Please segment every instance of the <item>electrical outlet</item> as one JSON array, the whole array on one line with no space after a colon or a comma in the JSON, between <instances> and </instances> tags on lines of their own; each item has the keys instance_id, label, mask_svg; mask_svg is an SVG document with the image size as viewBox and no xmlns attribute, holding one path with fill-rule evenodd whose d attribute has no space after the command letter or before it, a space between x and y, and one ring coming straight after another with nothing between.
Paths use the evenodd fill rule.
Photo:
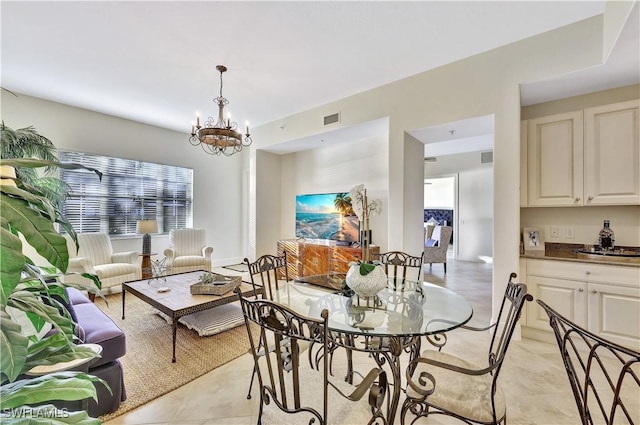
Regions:
<instances>
[{"instance_id":1,"label":"electrical outlet","mask_svg":"<svg viewBox=\"0 0 640 425\"><path fill-rule=\"evenodd\" d=\"M550 227L550 237L553 238L559 238L559 228L557 227Z\"/></svg>"},{"instance_id":2,"label":"electrical outlet","mask_svg":"<svg viewBox=\"0 0 640 425\"><path fill-rule=\"evenodd\" d=\"M572 226L567 226L565 229L565 237L568 239L574 239L575 237L574 227Z\"/></svg>"}]
</instances>

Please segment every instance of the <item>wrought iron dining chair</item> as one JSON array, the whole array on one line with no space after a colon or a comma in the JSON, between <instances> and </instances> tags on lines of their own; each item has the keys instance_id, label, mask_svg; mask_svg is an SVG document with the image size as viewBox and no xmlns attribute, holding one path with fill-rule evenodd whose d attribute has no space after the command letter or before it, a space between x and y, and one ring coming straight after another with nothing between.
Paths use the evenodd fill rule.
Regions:
<instances>
[{"instance_id":1,"label":"wrought iron dining chair","mask_svg":"<svg viewBox=\"0 0 640 425\"><path fill-rule=\"evenodd\" d=\"M244 262L248 268L250 277L254 292L257 298L259 292L262 292L262 297L266 299L273 300L273 293L279 289L279 280L289 281L287 266L287 255L285 251L282 256L276 256L267 254L260 257L251 263L248 258L244 258ZM251 392L253 384L257 371L254 366L247 395L247 399L251 399ZM260 355L265 355L264 347L260 347Z\"/></svg>"},{"instance_id":2,"label":"wrought iron dining chair","mask_svg":"<svg viewBox=\"0 0 640 425\"><path fill-rule=\"evenodd\" d=\"M320 319L302 316L285 306L266 299L247 299L237 290L239 296L251 345L251 349L260 387L260 403L258 423L314 423L327 424L331 422L381 424L387 423L382 412L382 406L388 392L386 373L378 368L372 368L359 385L353 386L341 380L329 380L327 352L329 348L328 310L322 310ZM310 343L322 345L324 352L324 360L318 368L300 361L301 345ZM261 347L274 346L265 355ZM285 414L290 416L286 419L281 419Z\"/></svg>"},{"instance_id":3,"label":"wrought iron dining chair","mask_svg":"<svg viewBox=\"0 0 640 425\"><path fill-rule=\"evenodd\" d=\"M423 251L420 256L413 256L404 252L398 251L391 251L379 254L378 259L384 266L385 274L392 279L390 281L393 285L393 290L403 289L398 286L404 286L404 279L414 279L420 281L422 280L422 268L424 253Z\"/></svg>"},{"instance_id":4,"label":"wrought iron dining chair","mask_svg":"<svg viewBox=\"0 0 640 425\"><path fill-rule=\"evenodd\" d=\"M262 287L264 291L262 296L273 301L273 292L279 290L279 281L289 281L287 266L287 253L283 252L282 256L276 256L267 254L260 257L251 263L248 258L244 258L244 262L248 268L251 281L255 292L258 286Z\"/></svg>"},{"instance_id":5,"label":"wrought iron dining chair","mask_svg":"<svg viewBox=\"0 0 640 425\"><path fill-rule=\"evenodd\" d=\"M615 424L629 424L640 423L639 415L640 395L640 353L609 341L582 328L561 315L542 301L536 300L550 318L550 325L554 332L577 406L582 425L598 423Z\"/></svg>"},{"instance_id":6,"label":"wrought iron dining chair","mask_svg":"<svg viewBox=\"0 0 640 425\"><path fill-rule=\"evenodd\" d=\"M401 423L404 425L406 415L410 412L417 416L411 423L422 417L432 414L443 414L455 417L467 423L496 424L506 422L506 404L504 395L498 384L498 378L515 328L525 302L534 300L527 292L526 284L511 281L517 277L515 273L511 273L496 322L503 330L496 329L490 342L487 364L479 367L459 357L439 351L431 350L423 351L419 357L408 364L406 373L407 383L406 398L401 410Z\"/></svg>"},{"instance_id":7,"label":"wrought iron dining chair","mask_svg":"<svg viewBox=\"0 0 640 425\"><path fill-rule=\"evenodd\" d=\"M404 291L405 285L405 279L414 280L413 284L423 281L422 270L424 252L419 256L413 256L401 251L391 251L379 254L376 259L383 264L385 273L388 276L392 291ZM389 342L388 338L371 338L368 343L381 346L388 346ZM353 360L352 353L349 349L347 352L347 360L348 370L353 370ZM404 351L411 352L411 348L408 348ZM430 342L432 337L427 337ZM435 337L440 339L440 336Z\"/></svg>"}]
</instances>

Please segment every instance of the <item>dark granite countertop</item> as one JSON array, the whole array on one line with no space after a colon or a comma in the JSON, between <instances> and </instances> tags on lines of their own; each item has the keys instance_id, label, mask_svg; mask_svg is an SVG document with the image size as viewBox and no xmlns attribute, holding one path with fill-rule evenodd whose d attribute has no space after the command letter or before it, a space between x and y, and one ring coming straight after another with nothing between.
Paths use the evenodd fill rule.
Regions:
<instances>
[{"instance_id":1,"label":"dark granite countertop","mask_svg":"<svg viewBox=\"0 0 640 425\"><path fill-rule=\"evenodd\" d=\"M584 248L584 244L551 243L546 242L544 251L526 252L520 256L524 258L529 258L564 261L581 262L599 264L634 267L640 267L640 257L621 257L583 254L578 251ZM631 251L640 252L640 247L621 246L616 248L624 249L626 251Z\"/></svg>"}]
</instances>

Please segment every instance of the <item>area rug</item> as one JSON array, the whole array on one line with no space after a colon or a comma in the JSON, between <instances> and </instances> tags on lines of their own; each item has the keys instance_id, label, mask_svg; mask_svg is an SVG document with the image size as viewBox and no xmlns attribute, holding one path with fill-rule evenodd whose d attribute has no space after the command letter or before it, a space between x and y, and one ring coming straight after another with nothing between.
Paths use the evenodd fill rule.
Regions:
<instances>
[{"instance_id":1,"label":"area rug","mask_svg":"<svg viewBox=\"0 0 640 425\"><path fill-rule=\"evenodd\" d=\"M221 266L225 269L231 270L239 272L248 272L248 267L247 265L243 263L241 263L232 265Z\"/></svg>"},{"instance_id":2,"label":"area rug","mask_svg":"<svg viewBox=\"0 0 640 425\"><path fill-rule=\"evenodd\" d=\"M106 421L133 409L175 389L220 366L248 352L249 343L246 329L243 325L209 337L201 337L195 332L182 326L178 326L176 349L177 363L172 363L171 326L156 314L156 310L136 297L130 294L126 297L126 319L122 320L122 308L121 293L106 297L108 305L101 299L96 299L96 304L126 333L127 353L120 359L123 366L127 400L123 402L117 411L103 416L99 419Z\"/></svg>"}]
</instances>

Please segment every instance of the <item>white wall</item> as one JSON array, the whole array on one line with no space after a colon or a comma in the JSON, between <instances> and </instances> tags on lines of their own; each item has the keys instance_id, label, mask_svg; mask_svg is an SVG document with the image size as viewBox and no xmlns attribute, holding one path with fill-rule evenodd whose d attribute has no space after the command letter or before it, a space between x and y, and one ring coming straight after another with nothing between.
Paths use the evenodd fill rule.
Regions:
<instances>
[{"instance_id":1,"label":"white wall","mask_svg":"<svg viewBox=\"0 0 640 425\"><path fill-rule=\"evenodd\" d=\"M382 210L380 214L370 218L373 243L380 246L383 251L387 249L388 243L387 217L389 208L387 196L388 164L387 141L385 136L349 142L317 149L290 154L282 156L281 171L281 195L280 238L295 238L295 196L299 194L345 192L359 184L364 184L369 198L382 200ZM275 250L275 238L270 242L273 246L271 250Z\"/></svg>"},{"instance_id":2,"label":"white wall","mask_svg":"<svg viewBox=\"0 0 640 425\"><path fill-rule=\"evenodd\" d=\"M598 233L603 226L603 220L608 219L611 223L611 227L615 234L615 245L640 247L640 206L621 206L617 207L597 206L588 206L586 207L562 208L522 208L521 213L521 227L539 227L543 229L546 242L581 244L598 244ZM551 238L550 230L551 226L558 227L559 238ZM571 227L574 231L574 239L566 238L566 227Z\"/></svg>"},{"instance_id":3,"label":"white wall","mask_svg":"<svg viewBox=\"0 0 640 425\"><path fill-rule=\"evenodd\" d=\"M282 213L281 194L284 190L281 183L282 162L282 158L277 155L262 151L256 151L256 177L259 184L257 185L256 202L259 207L257 211L256 222L257 235L259 236L256 241L255 250L250 253L251 260L255 260L259 256L267 254L276 254L276 241L282 238L280 225ZM266 186L270 190L263 190Z\"/></svg>"},{"instance_id":4,"label":"white wall","mask_svg":"<svg viewBox=\"0 0 640 425\"><path fill-rule=\"evenodd\" d=\"M493 170L490 166L461 172L458 176L458 183L457 236L457 259L465 261L481 261L480 257L493 257L493 248Z\"/></svg>"},{"instance_id":5,"label":"white wall","mask_svg":"<svg viewBox=\"0 0 640 425\"><path fill-rule=\"evenodd\" d=\"M7 126L15 129L33 125L39 133L47 137L59 148L186 167L194 169L194 227L206 229L208 242L213 248L213 265L235 263L242 261L242 213L243 205L242 196L242 155L229 158L212 156L204 153L201 148L190 146L187 133L181 133L20 94L17 98L2 91L2 119ZM112 238L115 251L142 250L141 236ZM168 236L152 236L152 250L162 256L163 249L168 246Z\"/></svg>"},{"instance_id":6,"label":"white wall","mask_svg":"<svg viewBox=\"0 0 640 425\"><path fill-rule=\"evenodd\" d=\"M423 185L413 184L404 184L404 191L403 228L404 234L402 239L390 238L388 250L404 251L414 255L418 255L423 252L424 246L424 213L423 209L424 201L424 194ZM409 182L422 182L424 178L424 172L423 168L424 160L424 145L419 141L405 132L404 151L404 155L403 180Z\"/></svg>"},{"instance_id":7,"label":"white wall","mask_svg":"<svg viewBox=\"0 0 640 425\"><path fill-rule=\"evenodd\" d=\"M481 153L486 151L475 151L473 152L469 152L439 156L436 162L425 162L424 167L424 172L425 178L437 177L456 174L465 170L472 170L481 167L492 166L492 164L481 164Z\"/></svg>"},{"instance_id":8,"label":"white wall","mask_svg":"<svg viewBox=\"0 0 640 425\"><path fill-rule=\"evenodd\" d=\"M425 182L424 191L424 209L454 209L455 205L455 194L456 190L455 185L455 177L443 177L441 178L430 178Z\"/></svg>"}]
</instances>

